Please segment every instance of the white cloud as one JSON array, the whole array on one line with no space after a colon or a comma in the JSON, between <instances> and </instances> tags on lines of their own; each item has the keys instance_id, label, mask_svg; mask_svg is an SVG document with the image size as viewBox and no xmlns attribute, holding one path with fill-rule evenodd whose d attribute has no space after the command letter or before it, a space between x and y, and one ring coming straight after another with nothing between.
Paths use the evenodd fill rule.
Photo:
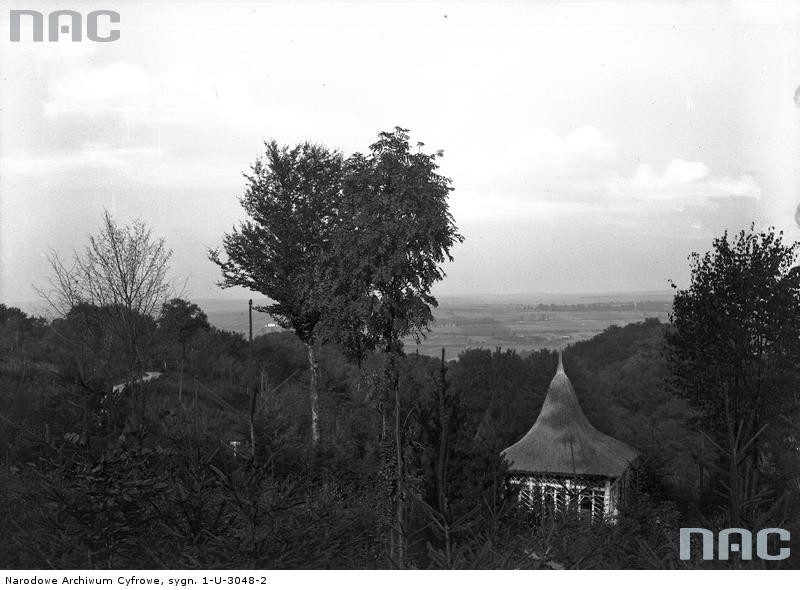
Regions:
<instances>
[{"instance_id":1,"label":"white cloud","mask_svg":"<svg viewBox=\"0 0 800 590\"><path fill-rule=\"evenodd\" d=\"M153 147L138 147L116 148L103 144L87 144L74 153L66 154L55 154L30 157L0 158L0 168L6 176L44 176L62 173L76 169L90 169L123 170L127 169L133 160L141 158L160 158L164 153L161 148Z\"/></svg>"},{"instance_id":2,"label":"white cloud","mask_svg":"<svg viewBox=\"0 0 800 590\"><path fill-rule=\"evenodd\" d=\"M576 194L583 194L585 187L578 186L597 179L614 166L619 157L619 149L617 140L592 126L585 125L576 128L561 136L549 128L535 128L520 135L512 143L489 154L465 154L464 162L457 162L459 185L468 190L481 193L498 192L521 195L526 199L559 200L563 193L570 191L573 199ZM476 158L483 159L481 167L473 165Z\"/></svg>"},{"instance_id":3,"label":"white cloud","mask_svg":"<svg viewBox=\"0 0 800 590\"><path fill-rule=\"evenodd\" d=\"M152 82L148 75L139 67L128 62L122 61L91 70L70 69L62 73L61 77L52 84L50 98L44 102L44 115L51 118L66 114L95 115L110 111L126 111L143 108L143 101L151 90Z\"/></svg>"},{"instance_id":4,"label":"white cloud","mask_svg":"<svg viewBox=\"0 0 800 590\"><path fill-rule=\"evenodd\" d=\"M257 101L246 76L237 72L201 72L193 65L178 61L150 73L128 61L119 61L96 69L64 71L52 88L43 110L49 118L78 114L83 120L110 114L124 124L123 141L131 141L139 128L145 143L152 141L159 147L149 151L126 151L125 146L85 146L76 154L3 162L8 172L19 174L38 174L75 167L124 169L141 162L144 155L158 155L148 176L165 186L171 184L170 178L184 176L183 169L203 169L204 183L213 172L227 177L234 162L246 162L247 152L230 157L238 145L256 145L260 132L267 124L270 135L299 130L305 121L314 128L313 117L303 116L296 105L273 104L269 95ZM467 157L448 168L460 191L454 209L461 218L478 218L482 216L531 217L579 211L635 212L714 207L712 199L727 196L760 197L760 189L753 176L715 177L706 163L674 158L660 173L647 163L639 164L629 176L622 171L634 163L617 138L592 125L582 125L561 134L547 127L533 127L493 153L463 153ZM207 164L199 167L195 155L190 163L180 160L200 149ZM230 142L209 146L208 137L219 137L219 131ZM483 159L482 166L475 166L476 156Z\"/></svg>"},{"instance_id":5,"label":"white cloud","mask_svg":"<svg viewBox=\"0 0 800 590\"><path fill-rule=\"evenodd\" d=\"M616 161L617 155L617 144L615 139L604 135L596 128L591 126L583 126L576 129L564 138L565 150L567 154L584 156L594 160L606 162Z\"/></svg>"},{"instance_id":6,"label":"white cloud","mask_svg":"<svg viewBox=\"0 0 800 590\"><path fill-rule=\"evenodd\" d=\"M584 126L562 137L549 130L539 129L524 136L481 171L481 177L471 183L461 183L452 203L456 220L497 219L527 219L587 213L606 216L619 225L627 216L640 221L643 216L667 213L713 212L719 209L721 200L738 197L754 200L761 198L761 188L753 176L744 174L733 177L714 175L709 164L674 157L660 173L647 163L638 164L630 175L621 171L632 162L621 160L624 152L615 140L593 127Z\"/></svg>"},{"instance_id":7,"label":"white cloud","mask_svg":"<svg viewBox=\"0 0 800 590\"><path fill-rule=\"evenodd\" d=\"M237 72L220 72L204 76L193 66L178 61L152 72L128 61L117 61L99 67L87 68L85 64L73 64L61 68L50 83L42 104L42 123L65 141L43 143L32 149L7 149L0 160L4 174L11 176L44 176L77 169L134 172L139 180L172 184L173 177L191 172L188 177L214 181L209 176L221 167L226 170L234 162L237 172L246 167L252 145L259 146L257 124L266 120L291 121L298 118L290 116L279 117L268 107L256 105L245 77ZM241 145L245 155L235 152ZM145 176L138 173L145 169L149 170Z\"/></svg>"},{"instance_id":8,"label":"white cloud","mask_svg":"<svg viewBox=\"0 0 800 590\"><path fill-rule=\"evenodd\" d=\"M704 200L731 197L760 198L761 190L757 182L752 176L744 174L734 177L712 175L710 167L701 162L692 162L679 159L672 159L661 174L654 172L650 164L640 164L631 177L617 176L609 179L607 187L609 196L620 199L675 201L692 201L697 205Z\"/></svg>"},{"instance_id":9,"label":"white cloud","mask_svg":"<svg viewBox=\"0 0 800 590\"><path fill-rule=\"evenodd\" d=\"M78 115L85 119L94 119L112 113L122 118L127 126L136 124L153 125L188 124L204 127L209 126L228 129L232 126L245 128L258 118L259 112L246 79L241 73L225 72L210 76L201 75L194 67L183 63L174 63L165 67L160 73L147 73L138 65L125 61L119 61L101 67L90 69L73 68L62 72L58 79L51 85L49 97L43 103L43 114L51 119L67 115Z\"/></svg>"},{"instance_id":10,"label":"white cloud","mask_svg":"<svg viewBox=\"0 0 800 590\"><path fill-rule=\"evenodd\" d=\"M664 175L664 181L668 184L674 184L687 183L699 180L705 177L709 174L710 170L708 166L701 162L690 162L679 159L674 159L667 165Z\"/></svg>"},{"instance_id":11,"label":"white cloud","mask_svg":"<svg viewBox=\"0 0 800 590\"><path fill-rule=\"evenodd\" d=\"M616 140L605 135L595 127L585 125L575 129L562 138L551 129L541 128L534 129L521 136L516 142L499 155L503 160L512 164L522 164L528 169L537 169L543 172L560 169L567 164L582 160L601 162L613 162L617 156Z\"/></svg>"},{"instance_id":12,"label":"white cloud","mask_svg":"<svg viewBox=\"0 0 800 590\"><path fill-rule=\"evenodd\" d=\"M538 200L532 199L527 195L493 191L486 193L478 193L465 190L455 192L450 201L451 212L458 223L479 221L481 222L518 220L549 217L571 213L584 213L593 207L584 202L560 202L552 200Z\"/></svg>"}]
</instances>

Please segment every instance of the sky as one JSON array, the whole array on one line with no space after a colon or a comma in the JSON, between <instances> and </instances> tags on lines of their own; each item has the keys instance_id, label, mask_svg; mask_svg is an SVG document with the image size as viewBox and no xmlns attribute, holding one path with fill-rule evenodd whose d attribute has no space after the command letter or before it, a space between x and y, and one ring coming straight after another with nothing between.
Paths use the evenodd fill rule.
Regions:
<instances>
[{"instance_id":1,"label":"sky","mask_svg":"<svg viewBox=\"0 0 800 590\"><path fill-rule=\"evenodd\" d=\"M50 273L46 253L82 249L107 208L122 224L140 216L173 248L172 271L190 299L243 296L241 290L219 290L219 271L205 256L245 216L239 204L245 173L270 138L285 144L309 140L349 153L366 150L380 132L402 125L431 151L444 150L441 171L452 179L451 210L465 242L456 247L435 294L583 293L666 290L671 279L685 286L689 279L689 253L706 251L721 232L774 225L791 240L800 239L795 213L799 204L800 110L793 97L800 82L800 6L795 2L589 2L463 3L351 2L73 2L79 10L112 9L120 13L120 40L108 43L62 39L56 42L9 41L9 9L36 9L45 13L65 6L63 2L4 3L0 24L0 302L32 301Z\"/></svg>"}]
</instances>

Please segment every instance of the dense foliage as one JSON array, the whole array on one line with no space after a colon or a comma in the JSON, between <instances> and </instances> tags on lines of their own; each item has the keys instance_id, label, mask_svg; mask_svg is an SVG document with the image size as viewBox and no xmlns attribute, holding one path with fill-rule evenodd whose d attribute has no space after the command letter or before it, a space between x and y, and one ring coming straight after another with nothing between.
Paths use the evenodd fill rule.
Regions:
<instances>
[{"instance_id":1,"label":"dense foliage","mask_svg":"<svg viewBox=\"0 0 800 590\"><path fill-rule=\"evenodd\" d=\"M383 369L380 359L369 357L359 369L334 347L322 347L320 356L324 446L310 450L305 346L289 331L255 338L252 355L259 379L257 434L261 459L254 466L247 441L247 399L244 380L249 348L243 336L214 329L195 331L187 341L183 400L178 397L180 370L172 333L157 325L150 364L165 374L144 386L148 401L145 421L133 432L124 421L130 397L107 394L116 376L111 361L93 373L95 381L81 382L75 370L76 355L64 348L62 320L50 324L3 305L0 309L1 370L0 490L0 553L3 567L70 568L393 567L389 545L393 520L393 450L380 442L380 417L370 399L371 383ZM634 444L646 457L646 472L635 501L624 509L618 525L590 525L570 514L532 516L518 511L504 496L499 450L516 440L533 424L556 364L555 355L545 350L523 356L513 351L469 350L447 365L430 357L411 355L398 358L399 388L404 409L404 459L408 473L408 567L679 567L674 547L679 526L713 520L716 508L702 503L703 484L697 458L704 448L688 425L695 411L668 389L664 343L665 324L653 321L614 328L565 350L565 363L589 419L601 430Z\"/></svg>"},{"instance_id":2,"label":"dense foliage","mask_svg":"<svg viewBox=\"0 0 800 590\"><path fill-rule=\"evenodd\" d=\"M711 501L726 508L725 522L732 527L760 528L778 525L789 518L788 494L797 491L792 481L800 468L797 450L797 431L800 383L800 269L797 265L800 243L785 244L781 234L771 229L756 233L752 227L731 237L727 233L714 241L712 250L703 256L693 255L691 268L692 282L688 289L677 291L674 303L674 328L668 336L669 366L675 390L694 404L699 410L698 430L720 458L703 462L709 477L702 483Z\"/></svg>"}]
</instances>

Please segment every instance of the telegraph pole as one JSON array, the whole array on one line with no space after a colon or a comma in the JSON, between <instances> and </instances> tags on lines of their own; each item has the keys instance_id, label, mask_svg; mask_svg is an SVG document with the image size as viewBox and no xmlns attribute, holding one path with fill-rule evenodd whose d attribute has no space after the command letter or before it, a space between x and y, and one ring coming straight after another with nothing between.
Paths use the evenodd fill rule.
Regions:
<instances>
[{"instance_id":1,"label":"telegraph pole","mask_svg":"<svg viewBox=\"0 0 800 590\"><path fill-rule=\"evenodd\" d=\"M248 351L248 361L246 381L247 385L247 391L249 396L250 414L250 430L251 448L253 465L257 464L256 449L256 442L254 422L255 416L256 401L255 389L252 383L252 352L253 326L252 311L253 301L251 298L248 303L249 328Z\"/></svg>"},{"instance_id":2,"label":"telegraph pole","mask_svg":"<svg viewBox=\"0 0 800 590\"><path fill-rule=\"evenodd\" d=\"M252 349L253 328L252 317L252 310L253 300L249 299L248 303L249 317L249 344Z\"/></svg>"}]
</instances>

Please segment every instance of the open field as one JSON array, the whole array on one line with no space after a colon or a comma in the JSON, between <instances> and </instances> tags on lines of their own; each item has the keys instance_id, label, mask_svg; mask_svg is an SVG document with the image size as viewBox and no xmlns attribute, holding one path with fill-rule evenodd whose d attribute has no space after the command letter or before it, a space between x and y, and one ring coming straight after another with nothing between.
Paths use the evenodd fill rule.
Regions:
<instances>
[{"instance_id":1,"label":"open field","mask_svg":"<svg viewBox=\"0 0 800 590\"><path fill-rule=\"evenodd\" d=\"M406 341L406 351L417 350L422 354L439 355L442 347L446 350L446 359L456 358L461 351L470 348L511 348L520 351L562 347L573 341L591 338L613 324L621 326L650 317L656 317L665 322L668 318L669 302L664 302L663 310L614 310L596 309L553 311L540 311L527 305L513 304L491 304L467 306L441 305L435 314L436 321L426 339L419 346L410 339Z\"/></svg>"},{"instance_id":2,"label":"open field","mask_svg":"<svg viewBox=\"0 0 800 590\"><path fill-rule=\"evenodd\" d=\"M435 320L426 339L419 346L410 338L405 341L406 351L418 351L422 354L438 356L443 346L448 359L456 358L461 351L470 348L512 348L520 351L562 347L576 340L588 339L614 324L621 326L653 317L667 322L671 300L663 293L651 294L625 294L600 296L548 295L441 298L439 307L433 311ZM197 302L206 312L212 324L222 329L246 333L248 328L247 302L231 300L203 300ZM268 314L254 313L253 330L256 335L282 330Z\"/></svg>"}]
</instances>

